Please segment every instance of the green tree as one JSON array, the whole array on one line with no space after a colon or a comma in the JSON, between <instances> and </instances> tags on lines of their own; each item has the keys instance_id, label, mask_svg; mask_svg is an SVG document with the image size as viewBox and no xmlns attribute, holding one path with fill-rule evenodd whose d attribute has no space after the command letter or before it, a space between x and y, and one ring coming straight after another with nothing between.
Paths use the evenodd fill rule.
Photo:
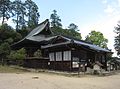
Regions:
<instances>
[{"instance_id":1,"label":"green tree","mask_svg":"<svg viewBox=\"0 0 120 89\"><path fill-rule=\"evenodd\" d=\"M57 15L57 11L55 10L53 10L53 12L50 17L51 21L51 26L54 27L62 27L61 20L59 16Z\"/></svg>"},{"instance_id":2,"label":"green tree","mask_svg":"<svg viewBox=\"0 0 120 89\"><path fill-rule=\"evenodd\" d=\"M15 31L14 30L12 27L6 24L4 24L0 26L0 44L6 42L10 43L8 44L12 44L12 43L17 41L21 39L22 37L20 34Z\"/></svg>"},{"instance_id":3,"label":"green tree","mask_svg":"<svg viewBox=\"0 0 120 89\"><path fill-rule=\"evenodd\" d=\"M5 62L5 60L9 54L11 50L10 51L10 46L12 43L17 41L21 39L21 35L19 33L15 32L13 28L12 27L7 25L8 24L4 24L0 26L0 62L1 60L3 65Z\"/></svg>"},{"instance_id":4,"label":"green tree","mask_svg":"<svg viewBox=\"0 0 120 89\"><path fill-rule=\"evenodd\" d=\"M4 24L6 18L7 20L13 15L12 11L11 4L10 0L0 0L0 19L2 16L2 24Z\"/></svg>"},{"instance_id":5,"label":"green tree","mask_svg":"<svg viewBox=\"0 0 120 89\"><path fill-rule=\"evenodd\" d=\"M13 60L21 60L25 59L26 55L26 52L24 48L22 48L20 49L15 51L11 51L9 56L7 57Z\"/></svg>"},{"instance_id":6,"label":"green tree","mask_svg":"<svg viewBox=\"0 0 120 89\"><path fill-rule=\"evenodd\" d=\"M23 38L32 30L30 29L29 28L24 26L23 28L22 26L22 29L18 31L17 32L21 34L22 38Z\"/></svg>"},{"instance_id":7,"label":"green tree","mask_svg":"<svg viewBox=\"0 0 120 89\"><path fill-rule=\"evenodd\" d=\"M68 26L68 28L76 31L80 31L78 29L78 26L76 24L72 23Z\"/></svg>"},{"instance_id":8,"label":"green tree","mask_svg":"<svg viewBox=\"0 0 120 89\"><path fill-rule=\"evenodd\" d=\"M92 31L88 34L90 35L87 35L85 41L90 42L94 44L103 48L107 48L107 45L108 41L101 32L97 31L99 32L96 31Z\"/></svg>"},{"instance_id":9,"label":"green tree","mask_svg":"<svg viewBox=\"0 0 120 89\"><path fill-rule=\"evenodd\" d=\"M5 42L6 43L2 43L0 46L0 55L2 55L2 57L5 57L5 55L8 55L10 51L10 45L9 44Z\"/></svg>"},{"instance_id":10,"label":"green tree","mask_svg":"<svg viewBox=\"0 0 120 89\"><path fill-rule=\"evenodd\" d=\"M80 39L82 39L81 34L78 32L79 30L77 25L73 23L71 23L68 27L68 35L69 35L73 37Z\"/></svg>"},{"instance_id":11,"label":"green tree","mask_svg":"<svg viewBox=\"0 0 120 89\"><path fill-rule=\"evenodd\" d=\"M80 39L82 38L80 33L79 33L76 31L72 29L65 29L57 27L52 27L51 29L54 34L59 35L63 35L75 38Z\"/></svg>"},{"instance_id":12,"label":"green tree","mask_svg":"<svg viewBox=\"0 0 120 89\"><path fill-rule=\"evenodd\" d=\"M20 49L15 51L11 51L9 56L7 57L12 60L16 60L18 64L19 65L23 65L23 60L25 59L26 55L26 50L23 48Z\"/></svg>"},{"instance_id":13,"label":"green tree","mask_svg":"<svg viewBox=\"0 0 120 89\"><path fill-rule=\"evenodd\" d=\"M42 55L41 50L39 48L34 54L35 57L41 57Z\"/></svg>"},{"instance_id":14,"label":"green tree","mask_svg":"<svg viewBox=\"0 0 120 89\"><path fill-rule=\"evenodd\" d=\"M118 24L117 27L116 26L114 31L116 34L114 41L115 44L114 45L116 52L117 50L117 55L120 56L120 24Z\"/></svg>"},{"instance_id":15,"label":"green tree","mask_svg":"<svg viewBox=\"0 0 120 89\"><path fill-rule=\"evenodd\" d=\"M16 29L17 31L20 30L24 25L25 27L26 22L25 18L26 14L26 8L24 3L20 0L16 0L12 2L12 6L14 13L14 15L13 22L16 23Z\"/></svg>"},{"instance_id":16,"label":"green tree","mask_svg":"<svg viewBox=\"0 0 120 89\"><path fill-rule=\"evenodd\" d=\"M0 60L2 63L3 65L4 63L5 59L8 54L9 56L10 50L10 45L9 44L5 42L6 43L2 43L0 46Z\"/></svg>"},{"instance_id":17,"label":"green tree","mask_svg":"<svg viewBox=\"0 0 120 89\"><path fill-rule=\"evenodd\" d=\"M39 19L40 15L38 11L38 7L35 2L34 2L31 0L26 0L25 3L25 5L27 9L28 25L29 28L33 28L37 26L38 24Z\"/></svg>"}]
</instances>

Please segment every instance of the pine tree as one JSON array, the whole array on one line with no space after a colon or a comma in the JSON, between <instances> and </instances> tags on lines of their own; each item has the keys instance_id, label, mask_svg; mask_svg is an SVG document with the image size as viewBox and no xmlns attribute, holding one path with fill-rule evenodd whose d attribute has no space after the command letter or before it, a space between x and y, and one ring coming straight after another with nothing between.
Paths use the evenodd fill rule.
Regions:
<instances>
[{"instance_id":1,"label":"pine tree","mask_svg":"<svg viewBox=\"0 0 120 89\"><path fill-rule=\"evenodd\" d=\"M24 3L20 0L16 0L12 3L13 11L14 11L14 15L15 15L13 19L13 22L16 23L16 30L18 30L22 28L24 25L25 27L26 20L25 19L26 13L26 9Z\"/></svg>"},{"instance_id":2,"label":"pine tree","mask_svg":"<svg viewBox=\"0 0 120 89\"><path fill-rule=\"evenodd\" d=\"M57 15L57 11L55 10L53 10L53 12L50 17L51 21L51 26L54 27L62 27L61 20L59 16Z\"/></svg>"},{"instance_id":3,"label":"pine tree","mask_svg":"<svg viewBox=\"0 0 120 89\"><path fill-rule=\"evenodd\" d=\"M117 28L116 26L114 31L116 34L114 41L115 40L114 44L115 42L114 46L116 51L117 51L117 55L120 56L120 25L118 23Z\"/></svg>"},{"instance_id":4,"label":"pine tree","mask_svg":"<svg viewBox=\"0 0 120 89\"><path fill-rule=\"evenodd\" d=\"M78 26L76 24L72 23L67 27L70 29L72 29L76 31L80 31L78 29Z\"/></svg>"},{"instance_id":5,"label":"pine tree","mask_svg":"<svg viewBox=\"0 0 120 89\"><path fill-rule=\"evenodd\" d=\"M7 20L13 15L12 10L11 4L10 0L0 0L0 18L2 18L2 24L6 23L5 22L5 20Z\"/></svg>"},{"instance_id":6,"label":"pine tree","mask_svg":"<svg viewBox=\"0 0 120 89\"><path fill-rule=\"evenodd\" d=\"M25 3L25 5L27 9L28 25L28 27L33 28L37 26L38 24L39 19L40 15L38 11L38 6L35 4L36 3L31 0L26 0Z\"/></svg>"}]
</instances>

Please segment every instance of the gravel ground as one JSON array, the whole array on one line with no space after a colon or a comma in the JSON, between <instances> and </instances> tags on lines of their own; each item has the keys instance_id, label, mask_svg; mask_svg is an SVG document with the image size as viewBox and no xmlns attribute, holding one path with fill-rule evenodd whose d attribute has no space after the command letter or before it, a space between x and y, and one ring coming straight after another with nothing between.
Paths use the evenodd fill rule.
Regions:
<instances>
[{"instance_id":1,"label":"gravel ground","mask_svg":"<svg viewBox=\"0 0 120 89\"><path fill-rule=\"evenodd\" d=\"M63 76L52 74L36 73L19 73L21 74L13 73L0 73L0 89L120 89L120 74L110 76L102 77L91 76L81 77L69 77Z\"/></svg>"}]
</instances>

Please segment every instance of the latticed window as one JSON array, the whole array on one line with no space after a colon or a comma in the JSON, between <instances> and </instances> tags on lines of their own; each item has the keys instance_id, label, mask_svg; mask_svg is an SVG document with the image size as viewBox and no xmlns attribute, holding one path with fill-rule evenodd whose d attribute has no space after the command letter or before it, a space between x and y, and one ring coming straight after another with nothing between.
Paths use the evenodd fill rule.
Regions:
<instances>
[{"instance_id":1,"label":"latticed window","mask_svg":"<svg viewBox=\"0 0 120 89\"><path fill-rule=\"evenodd\" d=\"M63 60L66 61L70 61L71 59L71 51L64 51L63 56Z\"/></svg>"},{"instance_id":2,"label":"latticed window","mask_svg":"<svg viewBox=\"0 0 120 89\"><path fill-rule=\"evenodd\" d=\"M56 61L62 61L62 52L56 52Z\"/></svg>"},{"instance_id":3,"label":"latticed window","mask_svg":"<svg viewBox=\"0 0 120 89\"><path fill-rule=\"evenodd\" d=\"M54 53L49 53L49 55L50 61L54 61L55 60L54 55Z\"/></svg>"}]
</instances>

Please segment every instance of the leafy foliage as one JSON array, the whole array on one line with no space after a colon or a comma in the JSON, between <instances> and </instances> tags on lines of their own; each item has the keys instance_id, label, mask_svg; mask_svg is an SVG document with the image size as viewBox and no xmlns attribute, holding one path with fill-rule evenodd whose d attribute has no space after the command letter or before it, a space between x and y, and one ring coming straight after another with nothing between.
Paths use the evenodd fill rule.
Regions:
<instances>
[{"instance_id":1,"label":"leafy foliage","mask_svg":"<svg viewBox=\"0 0 120 89\"><path fill-rule=\"evenodd\" d=\"M12 11L11 4L10 0L0 0L0 17L2 17L2 24L4 24L6 18L7 20L13 15Z\"/></svg>"},{"instance_id":2,"label":"leafy foliage","mask_svg":"<svg viewBox=\"0 0 120 89\"><path fill-rule=\"evenodd\" d=\"M59 35L63 35L72 37L80 39L82 39L81 34L73 29L65 29L58 27L52 27L51 29L53 33Z\"/></svg>"},{"instance_id":3,"label":"leafy foliage","mask_svg":"<svg viewBox=\"0 0 120 89\"><path fill-rule=\"evenodd\" d=\"M41 50L38 49L34 54L35 57L41 57L42 55Z\"/></svg>"},{"instance_id":4,"label":"leafy foliage","mask_svg":"<svg viewBox=\"0 0 120 89\"><path fill-rule=\"evenodd\" d=\"M9 56L8 57L9 59L16 60L21 60L25 59L26 55L26 52L24 48L22 48L16 51L11 51Z\"/></svg>"},{"instance_id":5,"label":"leafy foliage","mask_svg":"<svg viewBox=\"0 0 120 89\"><path fill-rule=\"evenodd\" d=\"M5 42L6 43L2 43L0 46L0 60L3 66L5 64L6 56L9 55L10 51L10 45L9 44Z\"/></svg>"},{"instance_id":6,"label":"leafy foliage","mask_svg":"<svg viewBox=\"0 0 120 89\"><path fill-rule=\"evenodd\" d=\"M54 27L62 27L61 20L59 16L57 15L57 11L55 10L53 10L53 12L50 17L51 21L51 26Z\"/></svg>"},{"instance_id":7,"label":"leafy foliage","mask_svg":"<svg viewBox=\"0 0 120 89\"><path fill-rule=\"evenodd\" d=\"M15 42L21 39L22 38L20 34L14 31L14 29L10 26L6 24L4 24L0 26L0 38L1 44L3 42L7 42L11 44L14 42Z\"/></svg>"},{"instance_id":8,"label":"leafy foliage","mask_svg":"<svg viewBox=\"0 0 120 89\"><path fill-rule=\"evenodd\" d=\"M26 9L24 3L20 0L15 0L14 2L13 0L12 7L13 9L12 10L14 11L14 15L15 15L13 19L13 22L16 23L16 30L18 30L22 28L23 25L24 27L26 20L25 22Z\"/></svg>"},{"instance_id":9,"label":"leafy foliage","mask_svg":"<svg viewBox=\"0 0 120 89\"><path fill-rule=\"evenodd\" d=\"M16 31L21 34L22 38L23 38L32 30L30 29L29 28L24 26L24 27L21 28L23 29Z\"/></svg>"},{"instance_id":10,"label":"leafy foliage","mask_svg":"<svg viewBox=\"0 0 120 89\"><path fill-rule=\"evenodd\" d=\"M72 23L67 27L72 30L79 31L78 28L78 26L73 23Z\"/></svg>"},{"instance_id":11,"label":"leafy foliage","mask_svg":"<svg viewBox=\"0 0 120 89\"><path fill-rule=\"evenodd\" d=\"M6 24L4 24L0 26L0 58L1 58L2 62L4 62L5 58L8 56L10 52L12 50L10 49L10 44L12 44L13 42L15 42L21 39L21 35L20 34L14 31L14 29ZM4 64L4 63L3 63Z\"/></svg>"},{"instance_id":12,"label":"leafy foliage","mask_svg":"<svg viewBox=\"0 0 120 89\"><path fill-rule=\"evenodd\" d=\"M107 45L108 41L105 37L104 39L104 35L100 32L94 31L90 31L92 32L88 34L90 35L87 35L85 40L88 42L90 42L94 44L103 48L107 48Z\"/></svg>"},{"instance_id":13,"label":"leafy foliage","mask_svg":"<svg viewBox=\"0 0 120 89\"><path fill-rule=\"evenodd\" d=\"M22 29L23 27L27 27L27 26L32 29L33 28L37 26L38 24L39 18L40 16L38 10L38 6L35 4L36 3L31 0L27 0L24 2L21 1L23 0L16 0L12 2L10 2L11 4L10 5L11 9L10 9L13 13L12 14L14 15L12 19L13 21L16 25L16 29L17 31Z\"/></svg>"},{"instance_id":14,"label":"leafy foliage","mask_svg":"<svg viewBox=\"0 0 120 89\"><path fill-rule=\"evenodd\" d=\"M0 46L0 54L1 58L5 58L7 54L8 55L10 52L10 45L9 44L5 42L6 43L2 43Z\"/></svg>"},{"instance_id":15,"label":"leafy foliage","mask_svg":"<svg viewBox=\"0 0 120 89\"><path fill-rule=\"evenodd\" d=\"M18 65L23 65L23 61L24 63L23 59L24 60L26 56L26 52L24 48L22 48L20 49L15 51L11 51L9 56L7 57L12 60L16 60Z\"/></svg>"},{"instance_id":16,"label":"leafy foliage","mask_svg":"<svg viewBox=\"0 0 120 89\"><path fill-rule=\"evenodd\" d=\"M11 38L9 38L4 41L8 43L8 44L12 44L13 43L13 39Z\"/></svg>"},{"instance_id":17,"label":"leafy foliage","mask_svg":"<svg viewBox=\"0 0 120 89\"><path fill-rule=\"evenodd\" d=\"M82 39L81 34L78 32L78 30L79 32L78 27L76 24L72 23L68 26L69 30L68 28L68 33L71 33L67 35L69 36L70 34L70 36L80 39Z\"/></svg>"},{"instance_id":18,"label":"leafy foliage","mask_svg":"<svg viewBox=\"0 0 120 89\"><path fill-rule=\"evenodd\" d=\"M117 55L120 56L120 25L118 24L117 28L116 26L114 31L116 34L115 41L114 44L115 42L114 46L116 51L117 51Z\"/></svg>"},{"instance_id":19,"label":"leafy foliage","mask_svg":"<svg viewBox=\"0 0 120 89\"><path fill-rule=\"evenodd\" d=\"M78 31L78 26L73 23L71 23L68 27L68 29L63 29L62 26L60 17L58 15L56 10L53 10L53 12L50 17L51 21L51 27L52 25L51 29L53 33L59 35L63 35L73 37L80 39L82 38L80 33Z\"/></svg>"},{"instance_id":20,"label":"leafy foliage","mask_svg":"<svg viewBox=\"0 0 120 89\"><path fill-rule=\"evenodd\" d=\"M26 0L25 3L26 8L27 10L27 14L26 12L28 19L28 27L33 28L37 26L38 24L39 19L40 15L38 11L38 6L35 4L36 3L31 0Z\"/></svg>"}]
</instances>

